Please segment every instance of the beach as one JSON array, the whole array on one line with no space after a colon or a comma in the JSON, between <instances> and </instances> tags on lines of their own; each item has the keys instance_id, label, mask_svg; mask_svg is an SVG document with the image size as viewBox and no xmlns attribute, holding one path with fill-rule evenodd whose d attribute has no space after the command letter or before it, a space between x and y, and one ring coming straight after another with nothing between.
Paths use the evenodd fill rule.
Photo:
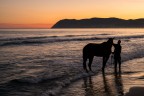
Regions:
<instances>
[{"instance_id":1,"label":"beach","mask_svg":"<svg viewBox=\"0 0 144 96\"><path fill-rule=\"evenodd\" d=\"M101 72L97 75L91 76L91 75L88 77L82 79L84 80L80 80L76 82L75 82L69 86L67 86L61 94L61 96L143 96L144 94L144 70L143 72L144 66L143 67L144 62L144 58L139 58L137 59L131 60L123 63L122 65L121 72L119 72L115 73L112 67L107 70L106 71L104 74Z\"/></svg>"},{"instance_id":2,"label":"beach","mask_svg":"<svg viewBox=\"0 0 144 96\"><path fill-rule=\"evenodd\" d=\"M0 32L0 79L0 96L61 96L111 96L124 95L129 96L135 89L141 90L143 86L143 74L142 70L143 68L144 46L144 29L122 28L107 28L96 28L94 29L1 29ZM85 45L89 43L99 43L106 42L110 38L115 38L113 43L117 43L120 38L121 41L122 51L121 55L122 59L122 70L121 74L114 74L113 64L111 55L106 65L105 74L101 74L102 62L102 58L95 56L92 64L92 68L93 72L86 73L83 67L82 50Z\"/></svg>"}]
</instances>

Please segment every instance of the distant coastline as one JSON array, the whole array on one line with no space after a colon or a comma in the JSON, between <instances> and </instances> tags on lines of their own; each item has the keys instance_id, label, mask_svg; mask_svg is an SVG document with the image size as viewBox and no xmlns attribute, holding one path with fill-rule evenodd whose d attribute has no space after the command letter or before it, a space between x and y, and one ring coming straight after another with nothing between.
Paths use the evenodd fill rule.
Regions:
<instances>
[{"instance_id":1,"label":"distant coastline","mask_svg":"<svg viewBox=\"0 0 144 96\"><path fill-rule=\"evenodd\" d=\"M144 18L135 19L131 19L127 20L118 18L92 18L88 19L82 19L78 20L74 19L64 19L59 21L55 24L54 25L53 27L52 25L52 29L57 28L144 28Z\"/></svg>"}]
</instances>

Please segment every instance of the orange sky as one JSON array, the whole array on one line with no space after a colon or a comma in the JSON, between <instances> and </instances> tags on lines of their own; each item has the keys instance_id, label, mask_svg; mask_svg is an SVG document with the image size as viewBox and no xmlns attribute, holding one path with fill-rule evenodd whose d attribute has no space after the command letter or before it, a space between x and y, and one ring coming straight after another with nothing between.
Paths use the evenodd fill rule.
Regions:
<instances>
[{"instance_id":1,"label":"orange sky","mask_svg":"<svg viewBox=\"0 0 144 96\"><path fill-rule=\"evenodd\" d=\"M0 0L0 28L26 28L49 28L59 20L62 19L80 19L84 18L103 17L116 17L125 19L144 18L144 11L143 13L144 7L144 0Z\"/></svg>"}]
</instances>

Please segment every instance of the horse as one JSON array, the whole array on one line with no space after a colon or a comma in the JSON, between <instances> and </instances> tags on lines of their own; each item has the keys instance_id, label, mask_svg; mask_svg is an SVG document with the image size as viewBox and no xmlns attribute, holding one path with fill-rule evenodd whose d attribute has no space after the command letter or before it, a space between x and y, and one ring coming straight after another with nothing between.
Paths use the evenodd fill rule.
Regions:
<instances>
[{"instance_id":1,"label":"horse","mask_svg":"<svg viewBox=\"0 0 144 96\"><path fill-rule=\"evenodd\" d=\"M86 63L87 59L89 59L89 63L88 66L90 71L92 71L91 68L91 66L94 56L103 57L103 63L102 70L104 73L105 66L108 60L111 53L111 49L113 44L113 39L115 38L109 38L107 42L99 43L101 44L91 43L87 44L83 49L83 65L84 71L85 69L87 73L88 72Z\"/></svg>"}]
</instances>

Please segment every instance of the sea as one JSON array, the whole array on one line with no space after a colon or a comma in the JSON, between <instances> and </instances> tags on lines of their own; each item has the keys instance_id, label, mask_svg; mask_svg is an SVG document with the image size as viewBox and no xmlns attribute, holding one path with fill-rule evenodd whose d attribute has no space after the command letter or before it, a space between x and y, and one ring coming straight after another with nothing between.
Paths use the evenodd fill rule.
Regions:
<instances>
[{"instance_id":1,"label":"sea","mask_svg":"<svg viewBox=\"0 0 144 96\"><path fill-rule=\"evenodd\" d=\"M106 41L110 38L114 38L114 43L118 43L116 42L121 39L122 51L121 55L122 59L122 64L126 61L132 60L138 58L144 58L144 28L94 28L92 29L0 29L0 96L59 96L59 93L66 87L70 85L74 82L90 75L97 75L101 71L102 63L102 57L94 57L94 62L93 60L92 67L93 73L86 73L83 69L82 49L86 44L91 43L101 43ZM106 71L110 67L112 67L113 59L111 55L106 66Z\"/></svg>"}]
</instances>

